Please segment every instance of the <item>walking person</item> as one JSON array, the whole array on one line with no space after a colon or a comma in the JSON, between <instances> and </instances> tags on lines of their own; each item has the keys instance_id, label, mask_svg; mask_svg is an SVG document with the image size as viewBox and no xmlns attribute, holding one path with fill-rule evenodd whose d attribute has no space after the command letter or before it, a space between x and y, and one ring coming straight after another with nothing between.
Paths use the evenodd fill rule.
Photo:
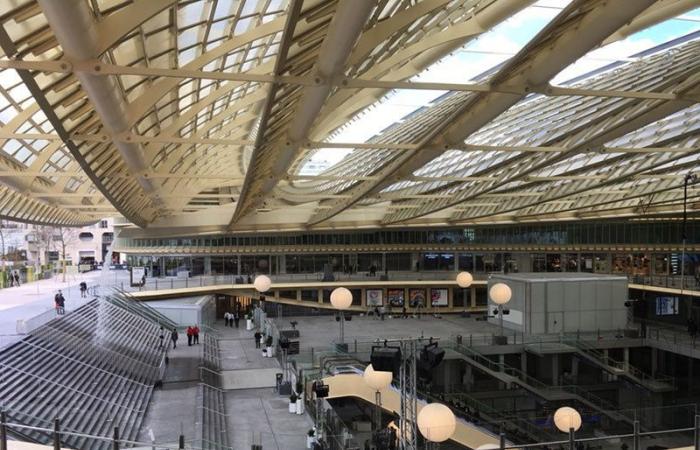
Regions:
<instances>
[{"instance_id":1,"label":"walking person","mask_svg":"<svg viewBox=\"0 0 700 450\"><path fill-rule=\"evenodd\" d=\"M80 284L80 288L81 298L86 298L87 296L87 285L85 281L82 281Z\"/></svg>"},{"instance_id":2,"label":"walking person","mask_svg":"<svg viewBox=\"0 0 700 450\"><path fill-rule=\"evenodd\" d=\"M192 345L193 337L193 327L189 326L188 325L186 332L188 344L188 346L190 346Z\"/></svg>"},{"instance_id":3,"label":"walking person","mask_svg":"<svg viewBox=\"0 0 700 450\"><path fill-rule=\"evenodd\" d=\"M260 342L262 334L261 334L259 330L256 330L255 335L254 333L255 344L255 348L260 348Z\"/></svg>"},{"instance_id":4,"label":"walking person","mask_svg":"<svg viewBox=\"0 0 700 450\"><path fill-rule=\"evenodd\" d=\"M57 294L55 296L55 304L57 315L61 315L65 314L65 299L63 295L61 290L58 290Z\"/></svg>"},{"instance_id":5,"label":"walking person","mask_svg":"<svg viewBox=\"0 0 700 450\"><path fill-rule=\"evenodd\" d=\"M192 329L193 335L193 344L199 344L199 336L200 330L196 323Z\"/></svg>"},{"instance_id":6,"label":"walking person","mask_svg":"<svg viewBox=\"0 0 700 450\"><path fill-rule=\"evenodd\" d=\"M163 326L160 326L159 333L159 349L162 349L164 346L164 342L165 332Z\"/></svg>"},{"instance_id":7,"label":"walking person","mask_svg":"<svg viewBox=\"0 0 700 450\"><path fill-rule=\"evenodd\" d=\"M173 349L176 348L177 341L179 336L176 328L173 328L171 332L171 341L173 345Z\"/></svg>"},{"instance_id":8,"label":"walking person","mask_svg":"<svg viewBox=\"0 0 700 450\"><path fill-rule=\"evenodd\" d=\"M230 314L229 312L225 312L224 317L225 322L225 326L227 327L229 326Z\"/></svg>"},{"instance_id":9,"label":"walking person","mask_svg":"<svg viewBox=\"0 0 700 450\"><path fill-rule=\"evenodd\" d=\"M7 276L9 283L9 287L13 287L14 285L14 276L13 272L9 272L8 276Z\"/></svg>"},{"instance_id":10,"label":"walking person","mask_svg":"<svg viewBox=\"0 0 700 450\"><path fill-rule=\"evenodd\" d=\"M15 285L18 287L20 286L20 276L18 271L15 271L14 274Z\"/></svg>"},{"instance_id":11,"label":"walking person","mask_svg":"<svg viewBox=\"0 0 700 450\"><path fill-rule=\"evenodd\" d=\"M233 319L236 328L239 328L240 315L238 311L236 311L233 315Z\"/></svg>"}]
</instances>

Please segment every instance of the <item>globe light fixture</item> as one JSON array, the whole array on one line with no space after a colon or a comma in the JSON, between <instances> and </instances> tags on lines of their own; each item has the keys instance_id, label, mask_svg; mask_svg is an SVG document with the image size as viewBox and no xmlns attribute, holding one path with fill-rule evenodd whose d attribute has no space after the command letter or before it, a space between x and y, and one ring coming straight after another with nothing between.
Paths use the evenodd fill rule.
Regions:
<instances>
[{"instance_id":1,"label":"globe light fixture","mask_svg":"<svg viewBox=\"0 0 700 450\"><path fill-rule=\"evenodd\" d=\"M340 287L332 290L330 297L330 301L334 308L339 310L343 310L349 308L352 303L352 295L351 291L344 287Z\"/></svg>"},{"instance_id":2,"label":"globe light fixture","mask_svg":"<svg viewBox=\"0 0 700 450\"><path fill-rule=\"evenodd\" d=\"M555 411L553 418L554 423L558 430L562 432L578 431L582 424L582 420L581 416L577 410L573 408L565 406L558 409Z\"/></svg>"},{"instance_id":3,"label":"globe light fixture","mask_svg":"<svg viewBox=\"0 0 700 450\"><path fill-rule=\"evenodd\" d=\"M442 442L450 438L454 433L456 426L456 420L453 412L445 405L438 403L431 403L422 408L419 413L417 419L417 425L420 432L427 441L434 442Z\"/></svg>"},{"instance_id":4,"label":"globe light fixture","mask_svg":"<svg viewBox=\"0 0 700 450\"><path fill-rule=\"evenodd\" d=\"M375 432L381 428L382 419L381 404L381 391L387 388L391 384L393 377L393 373L385 371L375 371L372 365L368 364L364 371L363 377L365 384L366 384L375 391L375 406L372 419L373 427Z\"/></svg>"},{"instance_id":5,"label":"globe light fixture","mask_svg":"<svg viewBox=\"0 0 700 450\"><path fill-rule=\"evenodd\" d=\"M339 311L339 315L337 319L339 323L339 344L344 344L344 325L345 319L343 311L351 306L352 302L352 295L351 291L343 287L338 287L331 292L330 301L333 307ZM343 350L347 352L347 349Z\"/></svg>"},{"instance_id":6,"label":"globe light fixture","mask_svg":"<svg viewBox=\"0 0 700 450\"><path fill-rule=\"evenodd\" d=\"M467 288L470 287L473 281L473 276L468 272L464 271L459 273L456 278L456 281L459 287L463 288Z\"/></svg>"},{"instance_id":7,"label":"globe light fixture","mask_svg":"<svg viewBox=\"0 0 700 450\"><path fill-rule=\"evenodd\" d=\"M255 278L253 283L254 287L258 292L262 293L267 292L270 290L272 283L271 279L265 275L260 275Z\"/></svg>"},{"instance_id":8,"label":"globe light fixture","mask_svg":"<svg viewBox=\"0 0 700 450\"><path fill-rule=\"evenodd\" d=\"M499 336L494 337L494 344L501 345L507 344L507 339L503 333L503 306L511 300L512 294L511 288L506 283L494 283L489 289L489 297L492 302L496 304L498 308L499 326L500 331Z\"/></svg>"},{"instance_id":9,"label":"globe light fixture","mask_svg":"<svg viewBox=\"0 0 700 450\"><path fill-rule=\"evenodd\" d=\"M370 387L376 391L380 391L386 388L391 384L393 377L392 372L382 371L375 371L370 363L366 368L363 375L364 382Z\"/></svg>"},{"instance_id":10,"label":"globe light fixture","mask_svg":"<svg viewBox=\"0 0 700 450\"><path fill-rule=\"evenodd\" d=\"M495 283L489 290L489 296L493 303L497 305L503 305L507 303L511 300L512 294L512 290L507 284L503 283Z\"/></svg>"}]
</instances>

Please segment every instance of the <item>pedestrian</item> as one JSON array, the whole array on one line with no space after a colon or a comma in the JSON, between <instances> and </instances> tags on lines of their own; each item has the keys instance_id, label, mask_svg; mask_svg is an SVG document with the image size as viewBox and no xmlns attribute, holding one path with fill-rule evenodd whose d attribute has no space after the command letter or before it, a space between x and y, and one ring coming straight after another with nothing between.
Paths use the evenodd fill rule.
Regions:
<instances>
[{"instance_id":1,"label":"pedestrian","mask_svg":"<svg viewBox=\"0 0 700 450\"><path fill-rule=\"evenodd\" d=\"M230 314L229 312L225 312L224 317L225 322L225 326L227 327L229 326Z\"/></svg>"},{"instance_id":2,"label":"pedestrian","mask_svg":"<svg viewBox=\"0 0 700 450\"><path fill-rule=\"evenodd\" d=\"M179 336L176 328L173 328L171 332L171 341L173 345L173 348L176 348L177 341Z\"/></svg>"},{"instance_id":3,"label":"pedestrian","mask_svg":"<svg viewBox=\"0 0 700 450\"><path fill-rule=\"evenodd\" d=\"M13 272L10 272L8 273L9 287L13 287L14 285L14 276Z\"/></svg>"},{"instance_id":4,"label":"pedestrian","mask_svg":"<svg viewBox=\"0 0 700 450\"><path fill-rule=\"evenodd\" d=\"M81 281L80 286L81 298L83 298L87 297L87 285L85 281Z\"/></svg>"},{"instance_id":5,"label":"pedestrian","mask_svg":"<svg viewBox=\"0 0 700 450\"><path fill-rule=\"evenodd\" d=\"M196 323L192 329L193 335L193 344L199 344L199 336L200 330Z\"/></svg>"},{"instance_id":6,"label":"pedestrian","mask_svg":"<svg viewBox=\"0 0 700 450\"><path fill-rule=\"evenodd\" d=\"M260 342L262 334L261 334L259 330L256 330L255 335L254 333L255 344L255 348L260 348Z\"/></svg>"},{"instance_id":7,"label":"pedestrian","mask_svg":"<svg viewBox=\"0 0 700 450\"><path fill-rule=\"evenodd\" d=\"M18 271L15 271L14 276L15 284L18 288L20 285L20 276Z\"/></svg>"},{"instance_id":8,"label":"pedestrian","mask_svg":"<svg viewBox=\"0 0 700 450\"><path fill-rule=\"evenodd\" d=\"M237 310L233 315L233 319L236 328L239 328L240 314Z\"/></svg>"},{"instance_id":9,"label":"pedestrian","mask_svg":"<svg viewBox=\"0 0 700 450\"><path fill-rule=\"evenodd\" d=\"M65 299L63 295L61 290L58 290L57 294L55 296L55 306L57 314L58 315L63 315L65 312Z\"/></svg>"},{"instance_id":10,"label":"pedestrian","mask_svg":"<svg viewBox=\"0 0 700 450\"><path fill-rule=\"evenodd\" d=\"M164 345L164 334L165 332L163 326L160 326L159 333L159 348L162 349Z\"/></svg>"},{"instance_id":11,"label":"pedestrian","mask_svg":"<svg viewBox=\"0 0 700 450\"><path fill-rule=\"evenodd\" d=\"M192 345L193 337L193 327L189 326L188 325L186 332L188 344L188 346L190 346Z\"/></svg>"}]
</instances>

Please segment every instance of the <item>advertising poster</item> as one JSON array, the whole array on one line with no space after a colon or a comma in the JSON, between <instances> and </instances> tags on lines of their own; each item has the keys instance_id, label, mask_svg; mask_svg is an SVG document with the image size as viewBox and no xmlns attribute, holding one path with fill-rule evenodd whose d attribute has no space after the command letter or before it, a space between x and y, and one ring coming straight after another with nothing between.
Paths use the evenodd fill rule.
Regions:
<instances>
[{"instance_id":1,"label":"advertising poster","mask_svg":"<svg viewBox=\"0 0 700 450\"><path fill-rule=\"evenodd\" d=\"M133 287L142 285L142 281L145 277L145 267L132 267L131 270L131 286Z\"/></svg>"},{"instance_id":2,"label":"advertising poster","mask_svg":"<svg viewBox=\"0 0 700 450\"><path fill-rule=\"evenodd\" d=\"M426 296L426 290L418 288L419 289L409 289L409 305L414 308L419 307L424 307L426 303L425 304Z\"/></svg>"},{"instance_id":3,"label":"advertising poster","mask_svg":"<svg viewBox=\"0 0 700 450\"><path fill-rule=\"evenodd\" d=\"M387 299L390 306L397 307L403 307L404 303L404 289L387 289Z\"/></svg>"},{"instance_id":4,"label":"advertising poster","mask_svg":"<svg viewBox=\"0 0 700 450\"><path fill-rule=\"evenodd\" d=\"M674 315L678 314L678 297L657 297L656 302L656 315L660 316L663 315Z\"/></svg>"},{"instance_id":5,"label":"advertising poster","mask_svg":"<svg viewBox=\"0 0 700 450\"><path fill-rule=\"evenodd\" d=\"M367 306L383 306L383 289L366 289L367 301Z\"/></svg>"},{"instance_id":6,"label":"advertising poster","mask_svg":"<svg viewBox=\"0 0 700 450\"><path fill-rule=\"evenodd\" d=\"M431 306L448 306L448 288L431 288Z\"/></svg>"}]
</instances>

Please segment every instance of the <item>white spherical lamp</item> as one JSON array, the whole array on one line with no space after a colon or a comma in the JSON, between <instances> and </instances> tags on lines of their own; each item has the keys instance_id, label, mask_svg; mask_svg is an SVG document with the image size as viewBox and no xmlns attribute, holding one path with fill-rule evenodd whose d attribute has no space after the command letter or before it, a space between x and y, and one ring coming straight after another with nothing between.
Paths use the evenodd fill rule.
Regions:
<instances>
[{"instance_id":1,"label":"white spherical lamp","mask_svg":"<svg viewBox=\"0 0 700 450\"><path fill-rule=\"evenodd\" d=\"M473 277L470 273L465 271L466 272L461 272L457 275L456 280L458 286L462 288L466 288L470 287L473 281Z\"/></svg>"},{"instance_id":2,"label":"white spherical lamp","mask_svg":"<svg viewBox=\"0 0 700 450\"><path fill-rule=\"evenodd\" d=\"M335 289L331 292L330 299L331 303L334 308L341 310L349 308L352 303L352 294L348 288L340 287Z\"/></svg>"},{"instance_id":3,"label":"white spherical lamp","mask_svg":"<svg viewBox=\"0 0 700 450\"><path fill-rule=\"evenodd\" d=\"M454 433L456 426L456 420L452 411L445 405L438 403L431 403L422 408L419 413L417 419L417 425L424 438L431 442L442 442L450 438Z\"/></svg>"},{"instance_id":4,"label":"white spherical lamp","mask_svg":"<svg viewBox=\"0 0 700 450\"><path fill-rule=\"evenodd\" d=\"M579 430L582 424L582 418L578 411L570 407L560 407L554 414L553 418L555 426L562 432L568 432L571 428L575 431Z\"/></svg>"},{"instance_id":5,"label":"white spherical lamp","mask_svg":"<svg viewBox=\"0 0 700 450\"><path fill-rule=\"evenodd\" d=\"M258 275L255 279L253 284L256 290L261 293L268 292L271 287L272 283L271 279L267 276L263 275Z\"/></svg>"},{"instance_id":6,"label":"white spherical lamp","mask_svg":"<svg viewBox=\"0 0 700 450\"><path fill-rule=\"evenodd\" d=\"M493 303L499 305L503 305L507 303L511 300L512 293L511 289L507 284L503 283L496 283L490 287L489 292L489 296Z\"/></svg>"},{"instance_id":7,"label":"white spherical lamp","mask_svg":"<svg viewBox=\"0 0 700 450\"><path fill-rule=\"evenodd\" d=\"M366 384L374 390L376 391L380 391L386 388L391 384L393 377L392 372L382 371L375 371L370 363L366 368L363 375L363 378Z\"/></svg>"}]
</instances>

